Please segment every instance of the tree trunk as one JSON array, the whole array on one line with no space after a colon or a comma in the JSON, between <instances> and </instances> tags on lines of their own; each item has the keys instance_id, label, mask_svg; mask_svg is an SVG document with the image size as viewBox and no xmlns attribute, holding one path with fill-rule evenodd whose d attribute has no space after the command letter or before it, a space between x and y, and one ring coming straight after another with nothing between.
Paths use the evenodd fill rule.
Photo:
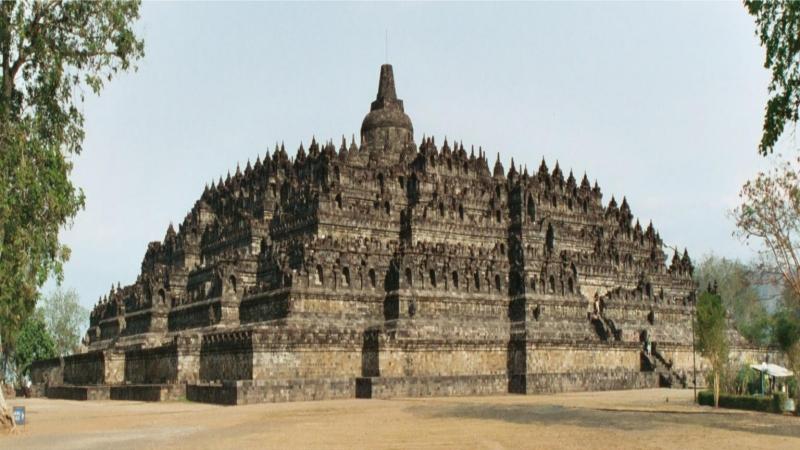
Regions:
<instances>
[{"instance_id":1,"label":"tree trunk","mask_svg":"<svg viewBox=\"0 0 800 450\"><path fill-rule=\"evenodd\" d=\"M16 431L16 425L14 420L13 415L7 405L4 396L3 390L3 386L4 385L0 384L0 427L7 429L11 431Z\"/></svg>"},{"instance_id":2,"label":"tree trunk","mask_svg":"<svg viewBox=\"0 0 800 450\"><path fill-rule=\"evenodd\" d=\"M720 378L719 371L715 369L714 374L714 400L715 408L719 408L719 384Z\"/></svg>"}]
</instances>

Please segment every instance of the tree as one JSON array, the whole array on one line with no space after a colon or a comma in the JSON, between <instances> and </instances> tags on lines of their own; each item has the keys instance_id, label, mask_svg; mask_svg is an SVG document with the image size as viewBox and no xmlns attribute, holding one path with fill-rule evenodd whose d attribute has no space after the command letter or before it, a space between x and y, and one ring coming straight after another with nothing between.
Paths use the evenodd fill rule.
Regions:
<instances>
[{"instance_id":1,"label":"tree","mask_svg":"<svg viewBox=\"0 0 800 450\"><path fill-rule=\"evenodd\" d=\"M772 71L772 78L768 88L771 95L766 105L762 136L759 146L759 151L763 156L772 153L774 147L783 132L787 122L797 123L800 104L800 2L792 1L764 1L744 0L745 6L756 22L756 33L766 52L764 67Z\"/></svg>"},{"instance_id":2,"label":"tree","mask_svg":"<svg viewBox=\"0 0 800 450\"><path fill-rule=\"evenodd\" d=\"M754 269L737 260L716 257L712 254L704 257L696 267L694 274L694 279L701 288L713 283L718 286L717 291L722 299L725 309L730 312L737 330L749 341L758 345L767 345L770 339L770 317L755 288L751 282Z\"/></svg>"},{"instance_id":3,"label":"tree","mask_svg":"<svg viewBox=\"0 0 800 450\"><path fill-rule=\"evenodd\" d=\"M0 340L5 359L15 347L15 341L21 326L34 310L38 290L50 276L62 280L62 266L69 256L69 249L59 242L59 232L84 204L83 194L69 179L72 167L71 156L80 153L83 137L83 115L78 107L83 99L83 86L89 87L95 94L117 73L128 69L143 53L143 42L136 37L131 25L139 16L139 1L126 2L16 1L0 1L0 187ZM2 410L0 422L14 424L6 409ZM5 404L0 392L0 404Z\"/></svg>"},{"instance_id":4,"label":"tree","mask_svg":"<svg viewBox=\"0 0 800 450\"><path fill-rule=\"evenodd\" d=\"M65 291L58 289L44 298L43 304L41 305L45 323L49 332L53 337L57 354L64 356L75 352L80 344L81 335L89 313L79 303L77 293L72 289Z\"/></svg>"},{"instance_id":5,"label":"tree","mask_svg":"<svg viewBox=\"0 0 800 450\"><path fill-rule=\"evenodd\" d=\"M783 309L777 313L774 319L774 337L775 341L786 355L789 368L793 371L799 387L800 385L800 319L796 310L794 311ZM796 399L800 404L800 388L796 394Z\"/></svg>"},{"instance_id":6,"label":"tree","mask_svg":"<svg viewBox=\"0 0 800 450\"><path fill-rule=\"evenodd\" d=\"M800 177L800 158L778 163L768 171L759 173L754 180L748 181L743 187L740 193L741 204L733 212L737 227L737 234L745 240L754 240L763 245L762 258L766 270L780 273L786 287L793 292L795 298L800 298Z\"/></svg>"},{"instance_id":7,"label":"tree","mask_svg":"<svg viewBox=\"0 0 800 450\"><path fill-rule=\"evenodd\" d=\"M728 349L726 315L722 300L719 295L708 292L704 292L697 301L694 322L697 349L708 361L711 366L714 383L714 395L715 407L719 406L720 376L725 369L728 358Z\"/></svg>"},{"instance_id":8,"label":"tree","mask_svg":"<svg viewBox=\"0 0 800 450\"><path fill-rule=\"evenodd\" d=\"M29 316L21 328L16 340L14 359L17 377L17 382L21 384L23 379L29 372L30 364L37 360L52 358L57 355L55 342L47 329L42 313L38 311Z\"/></svg>"},{"instance_id":9,"label":"tree","mask_svg":"<svg viewBox=\"0 0 800 450\"><path fill-rule=\"evenodd\" d=\"M48 1L0 1L0 187L0 337L5 354L13 349L19 328L34 310L38 290L48 278L62 279L62 264L69 258L69 249L59 242L59 232L84 205L83 192L71 183L72 156L80 152L84 135L82 114L80 108L87 87L96 95L115 74L129 69L143 54L143 43L135 34L131 24L139 17L139 1L112 2L108 1L87 2L52 0Z\"/></svg>"}]
</instances>

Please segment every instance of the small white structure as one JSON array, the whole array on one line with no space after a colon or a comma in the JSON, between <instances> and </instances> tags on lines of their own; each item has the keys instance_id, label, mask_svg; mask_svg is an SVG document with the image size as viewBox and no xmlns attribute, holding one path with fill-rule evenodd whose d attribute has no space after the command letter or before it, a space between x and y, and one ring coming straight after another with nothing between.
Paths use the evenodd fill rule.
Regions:
<instances>
[{"instance_id":1,"label":"small white structure","mask_svg":"<svg viewBox=\"0 0 800 450\"><path fill-rule=\"evenodd\" d=\"M755 370L759 371L773 377L780 378L790 377L794 375L792 371L788 369L778 365L770 363L763 362L760 364L751 364L750 367Z\"/></svg>"}]
</instances>

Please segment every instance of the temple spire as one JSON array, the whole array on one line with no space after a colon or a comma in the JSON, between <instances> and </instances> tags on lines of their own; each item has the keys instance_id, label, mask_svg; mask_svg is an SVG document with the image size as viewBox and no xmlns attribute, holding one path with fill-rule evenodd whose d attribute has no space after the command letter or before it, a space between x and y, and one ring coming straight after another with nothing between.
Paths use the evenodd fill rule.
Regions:
<instances>
[{"instance_id":1,"label":"temple spire","mask_svg":"<svg viewBox=\"0 0 800 450\"><path fill-rule=\"evenodd\" d=\"M397 100L397 96L395 86L392 66L389 64L383 64L381 68L378 93L376 100L380 100L393 102Z\"/></svg>"},{"instance_id":2,"label":"temple spire","mask_svg":"<svg viewBox=\"0 0 800 450\"><path fill-rule=\"evenodd\" d=\"M403 102L397 95L392 66L388 64L381 65L377 98L370 104L370 111L362 122L361 133L362 141L368 148L393 149L390 153L396 156L400 156L400 150L408 143L413 141L413 128L410 118L405 114Z\"/></svg>"}]
</instances>

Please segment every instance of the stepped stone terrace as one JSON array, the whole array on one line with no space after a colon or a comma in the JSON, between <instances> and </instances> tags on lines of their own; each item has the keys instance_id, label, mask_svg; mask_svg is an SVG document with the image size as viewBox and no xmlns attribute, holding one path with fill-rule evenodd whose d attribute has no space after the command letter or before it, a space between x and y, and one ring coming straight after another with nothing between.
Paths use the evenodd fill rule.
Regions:
<instances>
[{"instance_id":1,"label":"stepped stone terrace","mask_svg":"<svg viewBox=\"0 0 800 450\"><path fill-rule=\"evenodd\" d=\"M689 253L666 255L661 237L652 224L640 225L625 198L604 203L599 185L542 162L535 173L489 161L483 150L425 136L416 144L412 122L396 92L392 65L381 68L377 95L361 125L360 142L322 143L313 140L307 149L301 146L292 160L283 146L206 188L177 229L170 224L162 241L149 243L135 283L113 287L91 311L85 353L35 363L31 371L36 393L53 397L158 400L177 398L226 404L337 398L525 393L648 387L692 383L692 318L695 296ZM751 359L762 350L748 346L733 329L734 358Z\"/></svg>"}]
</instances>

